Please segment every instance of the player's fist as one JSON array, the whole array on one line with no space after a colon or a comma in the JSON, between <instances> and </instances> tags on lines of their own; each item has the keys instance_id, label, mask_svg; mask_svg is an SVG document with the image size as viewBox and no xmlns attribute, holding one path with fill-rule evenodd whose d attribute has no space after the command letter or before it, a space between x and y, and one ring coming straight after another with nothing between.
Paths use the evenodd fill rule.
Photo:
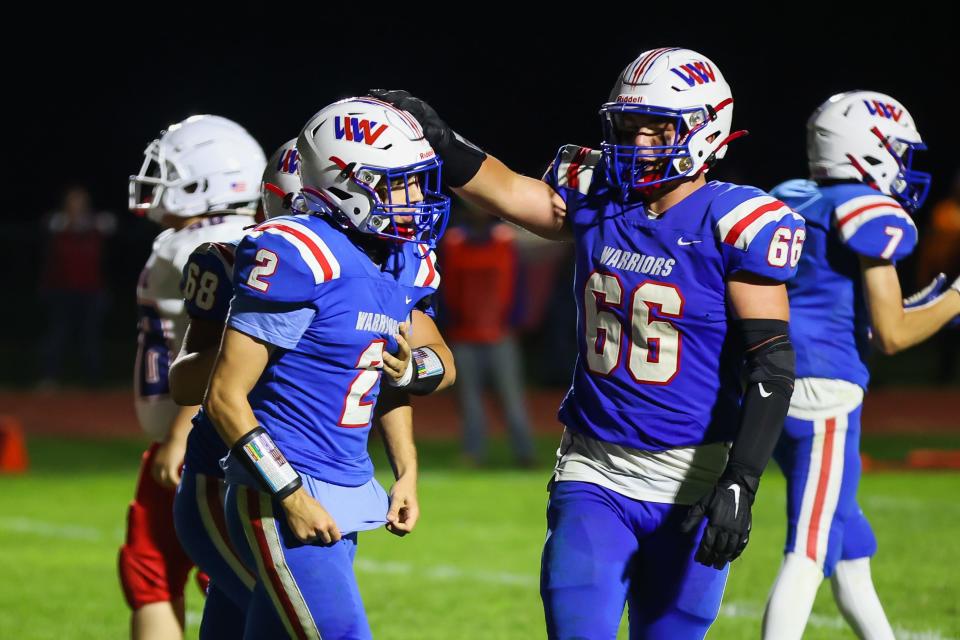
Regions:
<instances>
[{"instance_id":1,"label":"player's fist","mask_svg":"<svg viewBox=\"0 0 960 640\"><path fill-rule=\"evenodd\" d=\"M385 351L383 355L383 370L389 377L388 381L392 386L403 387L410 383L413 377L412 366L412 353L409 343L409 331L406 323L400 323L399 328L399 334L395 336L398 347L395 355Z\"/></svg>"},{"instance_id":2,"label":"player's fist","mask_svg":"<svg viewBox=\"0 0 960 640\"><path fill-rule=\"evenodd\" d=\"M301 488L283 499L281 503L286 513L288 525L296 538L302 542L309 544L318 541L328 545L341 539L341 534L333 518L323 507L320 503L307 493L305 489Z\"/></svg>"},{"instance_id":3,"label":"player's fist","mask_svg":"<svg viewBox=\"0 0 960 640\"><path fill-rule=\"evenodd\" d=\"M178 439L171 439L161 443L155 453L150 472L154 480L162 487L172 490L176 488L180 481L186 446L186 441Z\"/></svg>"},{"instance_id":4,"label":"player's fist","mask_svg":"<svg viewBox=\"0 0 960 640\"><path fill-rule=\"evenodd\" d=\"M400 477L390 491L390 507L387 514L387 530L396 535L403 536L412 531L418 521L420 513L416 489L416 480L412 478Z\"/></svg>"},{"instance_id":5,"label":"player's fist","mask_svg":"<svg viewBox=\"0 0 960 640\"><path fill-rule=\"evenodd\" d=\"M752 506L759 479L751 477L729 477L726 473L712 490L691 507L689 514L680 527L684 533L690 533L696 530L702 520L706 517L707 523L695 557L696 561L719 570L741 555L748 542L752 524Z\"/></svg>"}]
</instances>

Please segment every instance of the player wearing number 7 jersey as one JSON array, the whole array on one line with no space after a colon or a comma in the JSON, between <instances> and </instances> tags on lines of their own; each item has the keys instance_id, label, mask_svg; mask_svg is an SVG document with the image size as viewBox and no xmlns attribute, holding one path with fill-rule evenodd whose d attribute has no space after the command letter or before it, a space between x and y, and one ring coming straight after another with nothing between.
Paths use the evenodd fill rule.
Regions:
<instances>
[{"instance_id":1,"label":"player wearing number 7 jersey","mask_svg":"<svg viewBox=\"0 0 960 640\"><path fill-rule=\"evenodd\" d=\"M659 49L643 53L624 70L601 114L604 130L602 149L563 146L542 181L519 176L454 133L427 104L400 91L378 93L423 121L428 139L443 158L448 182L480 205L545 237L574 240L576 251L575 289L580 350L572 386L559 411L565 430L550 491L547 538L542 558L541 589L549 638L614 638L626 603L629 607L631 638L702 638L718 613L729 561L739 556L749 537L751 508L760 477L778 437L793 385L793 353L788 337L788 302L782 282L793 276L804 240L803 220L782 203L758 189L706 180L705 175L739 133L731 133L732 96L716 65L702 55L686 49ZM741 373L750 382L743 394Z\"/></svg>"},{"instance_id":2,"label":"player wearing number 7 jersey","mask_svg":"<svg viewBox=\"0 0 960 640\"><path fill-rule=\"evenodd\" d=\"M302 204L310 213L273 218L253 229L238 245L234 270L234 299L203 407L231 451L225 461L227 517L232 539L258 576L246 617L245 637L367 638L371 635L352 568L358 533L385 524L397 534L411 531L416 521L417 464L409 418L400 422L401 429L384 429L385 441L397 478L390 500L375 478L366 443L381 394L381 375L397 346L398 327L436 291L440 281L433 249L449 214L449 199L440 193L440 163L411 114L371 98L353 98L325 107L308 122L298 138ZM436 349L420 348L413 351L413 366L395 384L411 393L432 391L449 376Z\"/></svg>"},{"instance_id":3,"label":"player wearing number 7 jersey","mask_svg":"<svg viewBox=\"0 0 960 640\"><path fill-rule=\"evenodd\" d=\"M910 113L892 97L872 91L852 91L831 97L807 121L808 158L812 180L790 180L773 191L805 218L809 237L796 278L788 284L792 320L790 333L797 346L797 384L775 457L787 477L787 536L784 561L768 601L762 636L779 640L801 638L821 580L830 577L837 604L860 638L885 639L894 637L872 583L869 564L878 544L856 498L860 474L859 444L861 407L869 377L866 361L872 340L882 352L891 354L924 340L960 313L957 282L944 294L942 276L918 298L903 302L895 263L909 255L917 243L917 230L910 216L925 200L931 175L912 169L913 152L925 149Z\"/></svg>"}]
</instances>

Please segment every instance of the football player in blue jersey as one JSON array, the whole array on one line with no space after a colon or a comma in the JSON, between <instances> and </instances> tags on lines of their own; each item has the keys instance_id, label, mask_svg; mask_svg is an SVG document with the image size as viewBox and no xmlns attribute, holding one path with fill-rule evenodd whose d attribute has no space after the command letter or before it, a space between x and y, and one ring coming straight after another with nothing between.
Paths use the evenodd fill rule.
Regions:
<instances>
[{"instance_id":1,"label":"football player in blue jersey","mask_svg":"<svg viewBox=\"0 0 960 640\"><path fill-rule=\"evenodd\" d=\"M428 105L400 90L375 94L415 114L444 163L446 181L466 198L544 237L573 240L576 250L575 293L577 301L579 354L572 386L558 414L565 428L550 489L547 537L542 557L541 590L549 638L615 638L625 604L629 605L630 638L702 638L717 615L730 562L746 548L751 526L751 508L764 470L780 432L793 387L794 355L788 333L788 304L784 282L794 275L805 235L802 219L778 200L752 187L706 180L705 174L726 152L728 143L743 133L731 131L733 98L718 68L703 55L686 49L666 48L644 52L623 71L601 113L604 137L600 151L571 145L561 148L543 181L519 175L455 134Z\"/></svg>"},{"instance_id":2,"label":"football player in blue jersey","mask_svg":"<svg viewBox=\"0 0 960 640\"><path fill-rule=\"evenodd\" d=\"M872 582L869 559L877 552L876 538L855 497L860 475L859 445L861 408L869 377L866 361L872 344L888 355L923 341L960 313L960 284L956 280L945 293L943 276L910 301L903 301L895 264L912 252L917 242L917 229L910 216L925 200L931 175L912 169L913 154L925 148L913 120L902 104L889 96L871 91L856 91L835 95L818 108L807 123L808 152L811 180L791 180L776 187L772 192L805 218L808 236L796 278L788 284L791 318L791 338L797 346L797 380L784 430L774 456L787 477L787 536L784 561L768 601L762 635L771 639L801 638L820 583L828 576L839 608L859 638L890 639L894 637Z\"/></svg>"},{"instance_id":3,"label":"football player in blue jersey","mask_svg":"<svg viewBox=\"0 0 960 640\"><path fill-rule=\"evenodd\" d=\"M241 556L256 569L257 579L246 617L245 637L368 638L370 633L352 568L358 532L384 525L400 536L414 529L419 513L416 494L417 466L409 406L393 397L380 400L382 371L392 369L393 386L410 393L427 393L452 381L453 373L441 356L442 342L414 348L404 369L389 353L397 351L401 325L413 316L412 343L424 337L418 310L435 291L440 281L433 249L446 224L450 201L440 193L440 162L411 115L373 98L352 98L328 106L307 123L298 139L302 204L310 213L273 218L255 228L237 245L233 302L203 408L231 450L226 462L228 528ZM382 434L397 479L388 496L374 478L366 442L376 410L384 415Z\"/></svg>"},{"instance_id":4,"label":"football player in blue jersey","mask_svg":"<svg viewBox=\"0 0 960 640\"><path fill-rule=\"evenodd\" d=\"M226 447L201 409L187 437L184 466L174 505L174 522L179 540L189 556L211 579L207 592L199 633L201 639L243 636L246 608L255 583L255 571L244 565L230 540L225 523L223 499L226 487L218 461L228 453ZM180 285L190 323L186 330L180 354L170 368L170 395L180 406L195 406L201 403L219 345L233 292L232 276L236 247L245 232L239 229L234 240L205 243L194 250L183 269ZM289 204L300 185L296 172L298 157L294 139L284 144L268 161L261 182L261 207L256 216L257 221L289 213Z\"/></svg>"}]
</instances>

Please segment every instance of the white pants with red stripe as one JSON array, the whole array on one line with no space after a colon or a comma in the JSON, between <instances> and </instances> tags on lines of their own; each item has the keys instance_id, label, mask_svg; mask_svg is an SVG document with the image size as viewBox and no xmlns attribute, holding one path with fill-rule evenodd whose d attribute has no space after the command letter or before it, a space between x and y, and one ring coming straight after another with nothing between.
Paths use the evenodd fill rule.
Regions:
<instances>
[{"instance_id":1,"label":"white pants with red stripe","mask_svg":"<svg viewBox=\"0 0 960 640\"><path fill-rule=\"evenodd\" d=\"M861 470L859 449L861 412L863 393L861 388L847 381L810 378L798 379L783 433L774 455L787 480L787 507L788 525L785 552L804 555L818 565L826 577L830 577L838 561L874 556L876 549L876 539L856 499Z\"/></svg>"}]
</instances>

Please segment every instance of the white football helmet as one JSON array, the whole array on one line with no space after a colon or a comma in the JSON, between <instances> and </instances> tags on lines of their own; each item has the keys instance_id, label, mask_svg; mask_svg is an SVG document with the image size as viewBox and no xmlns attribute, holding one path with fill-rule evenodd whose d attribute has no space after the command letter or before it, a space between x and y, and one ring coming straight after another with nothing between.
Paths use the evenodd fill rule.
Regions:
<instances>
[{"instance_id":1,"label":"white football helmet","mask_svg":"<svg viewBox=\"0 0 960 640\"><path fill-rule=\"evenodd\" d=\"M244 128L229 119L211 115L197 115L170 126L145 148L144 161L138 174L129 178L129 206L134 212L143 213L158 223L165 214L186 217L249 206L257 200L259 183L266 161L262 148Z\"/></svg>"},{"instance_id":2,"label":"white football helmet","mask_svg":"<svg viewBox=\"0 0 960 640\"><path fill-rule=\"evenodd\" d=\"M264 214L267 219L287 214L291 211L293 199L298 196L301 188L299 173L300 158L296 146L297 139L293 138L278 148L268 161L262 177L261 188L261 200Z\"/></svg>"},{"instance_id":3,"label":"white football helmet","mask_svg":"<svg viewBox=\"0 0 960 640\"><path fill-rule=\"evenodd\" d=\"M671 181L695 177L700 171L706 171L726 153L726 145L747 132L732 132L733 99L730 88L714 63L704 56L689 49L675 48L662 48L644 52L626 67L612 90L609 101L601 107L604 141L601 147L611 182L620 186L625 194L631 190L642 190ZM635 132L629 125L628 113L674 120L676 134L672 144L660 146L635 146Z\"/></svg>"},{"instance_id":4,"label":"white football helmet","mask_svg":"<svg viewBox=\"0 0 960 640\"><path fill-rule=\"evenodd\" d=\"M931 174L912 170L913 154L926 148L910 114L901 103L888 95L871 91L851 91L832 96L813 113L807 124L807 145L809 168L813 179L860 180L884 193L893 197L912 212L921 206L929 191Z\"/></svg>"},{"instance_id":5,"label":"white football helmet","mask_svg":"<svg viewBox=\"0 0 960 640\"><path fill-rule=\"evenodd\" d=\"M410 114L382 101L368 97L356 97L339 101L321 110L306 124L296 143L300 156L300 174L304 204L310 211L332 216L342 226L365 233L435 246L446 225L450 207L450 199L441 193L441 162L423 135L420 125ZM396 200L393 190L404 189L404 197Z\"/></svg>"}]
</instances>

